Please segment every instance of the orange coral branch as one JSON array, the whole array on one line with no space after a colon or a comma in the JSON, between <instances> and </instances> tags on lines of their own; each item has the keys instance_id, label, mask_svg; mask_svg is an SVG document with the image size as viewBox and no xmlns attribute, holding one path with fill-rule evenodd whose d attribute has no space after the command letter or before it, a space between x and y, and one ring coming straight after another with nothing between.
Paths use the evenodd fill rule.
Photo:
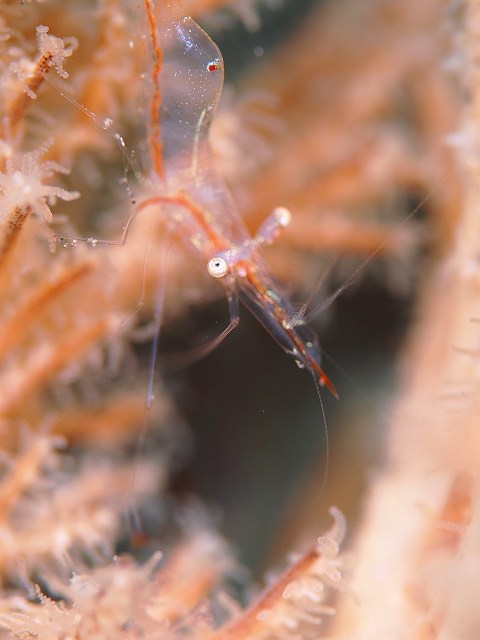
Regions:
<instances>
[{"instance_id":1,"label":"orange coral branch","mask_svg":"<svg viewBox=\"0 0 480 640\"><path fill-rule=\"evenodd\" d=\"M4 266L5 261L13 248L23 226L28 217L32 212L32 208L28 205L24 207L15 207L13 211L8 215L1 229L0 252L0 269Z\"/></svg>"},{"instance_id":2,"label":"orange coral branch","mask_svg":"<svg viewBox=\"0 0 480 640\"><path fill-rule=\"evenodd\" d=\"M33 70L30 74L24 81L24 86L19 87L16 96L15 94L7 105L6 112L6 122L3 123L1 137L8 139L14 136L21 122L25 112L32 100L31 95L36 94L51 67L54 56L50 51L46 51L35 61Z\"/></svg>"},{"instance_id":3,"label":"orange coral branch","mask_svg":"<svg viewBox=\"0 0 480 640\"><path fill-rule=\"evenodd\" d=\"M38 321L39 315L47 306L56 302L58 297L63 293L70 290L81 279L91 273L94 267L94 261L83 261L58 274L54 280L41 283L39 287L19 306L4 324L0 326L0 359L21 340L25 331L34 323Z\"/></svg>"},{"instance_id":4,"label":"orange coral branch","mask_svg":"<svg viewBox=\"0 0 480 640\"><path fill-rule=\"evenodd\" d=\"M100 319L84 327L73 329L70 334L63 338L58 339L55 343L49 346L41 345L24 365L16 372L11 370L4 374L1 382L2 394L0 401L0 414L5 415L36 391L65 366L74 359L82 357L89 348L95 345L111 331L113 325L106 319Z\"/></svg>"}]
</instances>

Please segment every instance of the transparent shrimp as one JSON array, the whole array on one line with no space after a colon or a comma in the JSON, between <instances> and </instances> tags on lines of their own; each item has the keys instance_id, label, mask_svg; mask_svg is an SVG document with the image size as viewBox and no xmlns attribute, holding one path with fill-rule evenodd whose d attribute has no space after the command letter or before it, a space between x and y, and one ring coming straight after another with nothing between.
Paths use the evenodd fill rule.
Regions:
<instances>
[{"instance_id":1,"label":"transparent shrimp","mask_svg":"<svg viewBox=\"0 0 480 640\"><path fill-rule=\"evenodd\" d=\"M324 386L337 398L337 392L321 366L321 352L316 335L298 317L292 304L273 282L260 252L260 246L272 243L281 230L290 223L290 212L281 206L275 209L262 225L254 238L250 236L233 200L215 170L209 143L209 130L223 87L223 58L217 46L195 21L183 15L180 3L166 3L161 29L157 29L155 15L151 0L145 0L154 60L152 71L152 96L150 104L150 130L149 141L153 168L152 189L155 193L139 204L136 213L151 205L161 205L177 234L184 238L191 249L205 260L209 274L224 284L230 310L231 322L214 343L220 342L239 322L239 299L246 306L283 349L294 358L298 365L309 370L319 385Z\"/></svg>"},{"instance_id":2,"label":"transparent shrimp","mask_svg":"<svg viewBox=\"0 0 480 640\"><path fill-rule=\"evenodd\" d=\"M224 284L230 312L230 323L218 337L208 345L208 350L214 349L239 323L239 299L247 307L287 354L291 355L299 366L311 372L317 385L326 386L334 396L339 397L335 388L321 367L321 352L316 335L309 329L292 304L271 278L260 250L262 245L270 245L290 222L291 214L285 207L277 207L263 223L255 236L251 237L228 190L216 172L209 142L209 132L223 88L224 64L219 48L199 25L184 13L180 0L164 3L155 9L152 0L144 0L153 60L151 71L151 97L149 105L148 142L150 153L151 175L142 181L152 194L139 203L125 225L122 237L119 241L100 240L95 238L75 238L55 237L66 246L83 240L94 246L105 244L125 244L134 218L148 207L158 206L168 228L184 240L189 248L205 261L209 274ZM118 133L113 135L128 163L133 160ZM95 120L100 120L70 96L63 94ZM157 27L157 13L162 14ZM149 406L152 397L149 390ZM134 167L137 177L140 172Z\"/></svg>"}]
</instances>

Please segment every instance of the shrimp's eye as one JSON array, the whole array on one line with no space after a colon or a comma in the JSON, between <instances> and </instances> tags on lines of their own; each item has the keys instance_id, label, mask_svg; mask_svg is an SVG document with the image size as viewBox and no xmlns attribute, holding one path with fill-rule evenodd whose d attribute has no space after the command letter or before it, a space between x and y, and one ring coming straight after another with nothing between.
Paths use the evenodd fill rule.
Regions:
<instances>
[{"instance_id":1,"label":"shrimp's eye","mask_svg":"<svg viewBox=\"0 0 480 640\"><path fill-rule=\"evenodd\" d=\"M208 263L207 268L209 273L212 277L219 278L225 276L228 271L228 267L227 263L223 258L219 257L213 257Z\"/></svg>"},{"instance_id":2,"label":"shrimp's eye","mask_svg":"<svg viewBox=\"0 0 480 640\"><path fill-rule=\"evenodd\" d=\"M207 70L210 72L221 71L223 68L223 64L221 58L216 58L212 60L207 64Z\"/></svg>"}]
</instances>

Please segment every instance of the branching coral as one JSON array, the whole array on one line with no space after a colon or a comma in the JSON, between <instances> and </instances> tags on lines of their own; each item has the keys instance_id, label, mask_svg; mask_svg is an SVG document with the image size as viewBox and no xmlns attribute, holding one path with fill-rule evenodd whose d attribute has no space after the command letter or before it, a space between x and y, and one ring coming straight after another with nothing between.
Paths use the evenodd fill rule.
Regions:
<instances>
[{"instance_id":1,"label":"branching coral","mask_svg":"<svg viewBox=\"0 0 480 640\"><path fill-rule=\"evenodd\" d=\"M5 471L0 483L0 502L2 514L0 568L2 576L16 582L24 580L33 574L44 574L53 564L62 574L71 557L104 558L112 555L111 543L120 528L120 515L130 488L133 470L130 465L121 465L99 459L81 461L76 469L66 469L68 458L55 451L65 443L47 433L32 434L25 432L19 446L5 461ZM159 485L159 474L165 467L157 464L153 466L145 464L137 475L135 491L141 493L153 492Z\"/></svg>"},{"instance_id":2,"label":"branching coral","mask_svg":"<svg viewBox=\"0 0 480 640\"><path fill-rule=\"evenodd\" d=\"M6 158L6 173L0 173L1 204L0 215L5 222L13 210L17 220L19 213L28 209L42 216L49 223L52 218L52 213L48 205L55 198L60 198L67 201L79 198L79 192L68 191L62 188L45 184L45 180L51 177L56 173L67 173L66 169L54 161L41 162L40 158L46 151L45 147L35 151L27 152L22 156L17 166L15 158Z\"/></svg>"},{"instance_id":3,"label":"branching coral","mask_svg":"<svg viewBox=\"0 0 480 640\"><path fill-rule=\"evenodd\" d=\"M69 604L55 602L38 591L39 604L34 605L26 601L11 602L15 611L0 619L3 624L12 630L16 637L61 638L67 634L79 638L111 638L116 632L132 638L143 636L154 638L174 637L186 631L196 637L215 640L220 637L232 639L248 637L269 638L315 637L321 617L332 613L332 609L323 603L331 587L341 588L341 560L338 556L339 543L344 530L344 524L340 515L335 512L336 522L332 530L323 537L304 555L297 559L287 571L277 579L275 585L265 591L254 606L244 614L237 612L231 621L217 629L213 629L214 617L202 599L208 588L228 567L224 546L211 531L192 535L165 563L155 570L159 558L156 554L145 566L137 566L130 559L118 560L110 566L74 576L66 586L55 582L49 585ZM223 597L224 616L228 599Z\"/></svg>"},{"instance_id":4,"label":"branching coral","mask_svg":"<svg viewBox=\"0 0 480 640\"><path fill-rule=\"evenodd\" d=\"M390 277L401 263L412 272L412 246L418 246L419 225L394 226L410 211L411 200L424 201L431 258L420 289L419 318L406 350L402 387L396 400L387 458L371 484L363 520L352 543L355 553L352 589L342 575L348 563L338 550L346 525L336 509L333 529L302 553L259 595L244 594L245 609L228 593L225 576L237 571L223 540L197 517L161 538L159 521L168 487L168 471L187 444L170 398L157 383L151 414L144 410L147 374L132 382L139 369L132 351L132 339L151 334L152 310L164 296L164 320L185 316L191 303L217 296L219 290L191 265L180 241L174 237L167 259L155 259L165 246L166 223L145 206L131 226L126 247L95 247L97 237L119 238L134 205L148 190L145 120L149 88L144 66L148 55L134 3L113 0L85 3L48 1L24 3L4 2L0 8L0 79L2 88L0 158L0 406L2 461L0 484L1 633L21 638L199 637L208 640L275 640L349 635L358 638L474 638L480 626L471 593L478 592L478 451L476 431L478 396L478 140L478 1L449 9L442 1L374 0L321 3L293 37L261 65L246 74L222 106L212 134L218 170L230 184L253 234L273 207L284 205L293 210L293 223L269 252L276 275L310 288L306 263L326 250L345 255L383 255ZM222 6L240 14L251 27L259 26L254 3L190 1L187 10L203 19ZM146 415L153 430L154 463L146 454L138 434ZM75 225L88 230L89 246L54 239L76 235ZM465 187L462 193L447 138L457 146ZM447 66L462 66L463 92L444 73ZM465 96L470 100L461 126L458 107ZM136 513L145 516L146 533L136 530ZM112 559L119 540L130 553ZM138 544L150 561L133 559ZM133 164L133 180L122 165L125 158ZM164 548L164 560L151 550ZM290 524L298 534L301 519ZM133 520L133 536L124 523Z\"/></svg>"},{"instance_id":5,"label":"branching coral","mask_svg":"<svg viewBox=\"0 0 480 640\"><path fill-rule=\"evenodd\" d=\"M100 124L112 128L112 117L118 123L137 105L136 90L143 89L136 75L144 51L128 47L127 29L130 6L104 1L92 14L97 32L89 33L88 20L74 25L69 16L73 6L64 4L65 26L73 26L67 38L58 38L56 21L48 21L50 7L6 5L2 79L10 97L3 106L1 174L3 229L0 278L4 307L0 321L2 446L6 457L0 489L2 507L0 572L5 586L2 623L16 636L63 637L65 633L81 637L110 637L114 634L161 636L188 633L210 637L223 633L241 638L247 628L264 637L285 637L302 631L312 634L324 615L331 613L329 588L343 585L337 553L344 528L341 517L335 511L336 526L286 571L246 613L220 590L219 583L231 561L222 541L212 532L187 530L184 542L173 546L160 568L156 554L144 567L126 557L109 564L115 541L125 534L123 515L141 508L151 494L161 496L175 436L168 433L168 421L178 421L166 400L157 396L149 421L163 421L167 443L157 451L155 470L144 456L128 460L136 445L137 426L144 418L144 386L122 392L123 365L128 364L128 336L141 317L131 309L140 292L145 258L145 233L152 236L152 221L146 211L132 230L128 252L92 252L77 242L74 250L63 249L50 227L64 224L55 200L72 201L72 217L82 208L104 165L96 156L108 139L97 125L101 118L85 119L81 110L69 106L85 104L90 113L109 114ZM63 80L73 78L67 92L76 94L69 102L43 80L53 67ZM165 276L157 266L145 273L142 286L148 295ZM37 603L32 603L32 585L26 599L11 587L38 580ZM95 43L97 67L93 68L85 58L85 40ZM129 85L130 102L117 106L127 78L137 79ZM176 247L168 264L173 273L176 260L183 260L183 251ZM128 215L129 202L117 205L119 219ZM205 599L210 592L217 593L218 603L209 607ZM73 175L61 185L60 180L77 161ZM181 309L181 302L167 307L171 315ZM82 164L85 151L91 154L90 166ZM161 238L163 227L157 220L155 234ZM20 439L15 428L27 422ZM57 109L59 117L54 120L45 115ZM93 443L104 453L91 455ZM113 136L109 154L116 153ZM101 382L107 371L111 384ZM88 217L96 216L94 203Z\"/></svg>"},{"instance_id":6,"label":"branching coral","mask_svg":"<svg viewBox=\"0 0 480 640\"><path fill-rule=\"evenodd\" d=\"M430 278L420 310L420 321L410 340L409 360L393 418L388 461L373 488L358 549L360 559L355 585L363 604L349 622L359 638L388 636L393 637L470 638L478 635L480 620L469 595L478 585L478 548L473 542L478 530L478 438L477 434L478 370L476 359L478 340L477 318L478 314L478 164L468 150L479 144L476 138L461 136L461 159L466 188L464 205L448 252ZM467 83L470 97L464 116L467 125L477 118L478 90L477 45L478 2L465 3L460 20L465 33L461 55L466 58L462 81ZM391 593L381 615L374 614L380 594Z\"/></svg>"}]
</instances>

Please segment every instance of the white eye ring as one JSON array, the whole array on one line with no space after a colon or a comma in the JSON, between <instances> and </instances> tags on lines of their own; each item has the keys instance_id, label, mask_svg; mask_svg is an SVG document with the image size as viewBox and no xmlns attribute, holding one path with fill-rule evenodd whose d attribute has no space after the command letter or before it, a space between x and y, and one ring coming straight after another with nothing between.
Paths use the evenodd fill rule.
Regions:
<instances>
[{"instance_id":1,"label":"white eye ring","mask_svg":"<svg viewBox=\"0 0 480 640\"><path fill-rule=\"evenodd\" d=\"M207 269L210 275L216 278L220 278L226 275L228 271L228 266L226 261L221 257L214 257L208 262Z\"/></svg>"}]
</instances>

